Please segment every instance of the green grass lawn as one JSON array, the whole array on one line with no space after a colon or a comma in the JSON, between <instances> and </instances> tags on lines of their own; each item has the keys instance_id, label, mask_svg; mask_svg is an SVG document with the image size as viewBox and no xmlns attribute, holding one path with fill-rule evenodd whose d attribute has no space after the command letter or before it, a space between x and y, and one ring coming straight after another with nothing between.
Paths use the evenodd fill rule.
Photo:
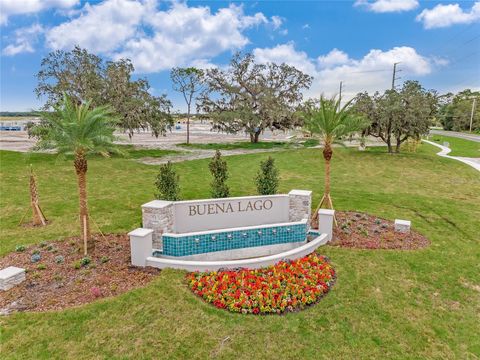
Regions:
<instances>
[{"instance_id":1,"label":"green grass lawn","mask_svg":"<svg viewBox=\"0 0 480 360\"><path fill-rule=\"evenodd\" d=\"M178 145L187 148L199 149L208 150L228 150L245 149L249 150L254 149L285 149L297 147L311 147L315 146L319 144L318 140L314 139L309 139L301 142L279 141L266 141L255 143L245 141L241 141L229 143L214 143L200 144L192 143L188 144L184 143Z\"/></svg>"},{"instance_id":2,"label":"green grass lawn","mask_svg":"<svg viewBox=\"0 0 480 360\"><path fill-rule=\"evenodd\" d=\"M332 195L336 209L365 211L389 219L411 219L414 227L432 241L431 247L416 251L359 250L324 246L318 252L329 256L338 274L337 284L320 303L301 312L278 316L248 316L228 313L202 302L186 288L183 271L165 270L149 285L114 298L104 299L78 308L48 313L22 313L0 318L2 359L137 358L307 359L422 359L426 358L473 359L480 357L480 200L480 177L477 171L461 163L436 156L437 149L424 143L417 153L387 155L384 148L370 148L364 152L341 148L335 150L332 166ZM71 162L57 161L53 155L38 154L27 157L19 153L0 152L1 254L12 251L16 244L26 244L65 237L77 233L77 197L74 171ZM89 194L92 217L103 232L126 232L139 226L141 221L140 205L153 198L153 184L158 168L138 163L130 159L95 159L89 162ZM323 163L320 149L301 149L270 154L275 158L281 174L281 192L287 192L293 188L314 190L314 203L318 202L323 188ZM253 178L259 164L268 154L251 154L226 158L230 168L232 196L254 194ZM174 164L181 177L182 195L185 199L209 197L208 159ZM28 166L31 162L37 173L43 210L52 223L42 229L25 229L17 226L22 215L28 208Z\"/></svg>"},{"instance_id":3,"label":"green grass lawn","mask_svg":"<svg viewBox=\"0 0 480 360\"><path fill-rule=\"evenodd\" d=\"M480 158L480 143L474 141L453 137L438 135L432 135L431 140L440 144L442 146L444 142L449 142L450 146L449 147L453 150L448 154L452 156L471 157L475 157Z\"/></svg>"}]
</instances>

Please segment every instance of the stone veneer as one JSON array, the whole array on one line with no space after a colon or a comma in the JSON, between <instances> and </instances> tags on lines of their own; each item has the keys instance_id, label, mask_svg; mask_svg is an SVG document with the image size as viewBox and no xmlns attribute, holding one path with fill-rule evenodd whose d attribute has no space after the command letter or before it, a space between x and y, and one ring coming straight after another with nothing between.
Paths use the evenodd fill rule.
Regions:
<instances>
[{"instance_id":1,"label":"stone veneer","mask_svg":"<svg viewBox=\"0 0 480 360\"><path fill-rule=\"evenodd\" d=\"M289 199L289 221L293 222L300 221L304 219L310 219L311 212L312 196L312 191L300 190L293 190L288 193Z\"/></svg>"},{"instance_id":2,"label":"stone veneer","mask_svg":"<svg viewBox=\"0 0 480 360\"><path fill-rule=\"evenodd\" d=\"M142 205L142 216L143 228L151 229L154 231L152 237L154 249L162 249L162 234L168 232L173 232L174 223L173 202L169 201L155 201Z\"/></svg>"},{"instance_id":3,"label":"stone veneer","mask_svg":"<svg viewBox=\"0 0 480 360\"><path fill-rule=\"evenodd\" d=\"M154 231L152 236L153 246L154 249L163 249L162 238L162 233L174 233L174 202L160 200L156 200L142 205L142 214L143 228L150 229ZM297 222L305 219L309 219L311 214L312 192L304 190L291 190L288 194L289 202L289 222Z\"/></svg>"}]
</instances>

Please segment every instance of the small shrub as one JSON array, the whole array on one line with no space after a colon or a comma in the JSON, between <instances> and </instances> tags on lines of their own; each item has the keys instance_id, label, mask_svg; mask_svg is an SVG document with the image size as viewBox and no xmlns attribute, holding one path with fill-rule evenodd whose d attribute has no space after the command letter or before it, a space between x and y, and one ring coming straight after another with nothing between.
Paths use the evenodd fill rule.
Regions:
<instances>
[{"instance_id":1,"label":"small shrub","mask_svg":"<svg viewBox=\"0 0 480 360\"><path fill-rule=\"evenodd\" d=\"M52 251L54 248L55 247L51 244L46 247L46 248L48 251Z\"/></svg>"},{"instance_id":2,"label":"small shrub","mask_svg":"<svg viewBox=\"0 0 480 360\"><path fill-rule=\"evenodd\" d=\"M63 276L59 274L55 274L54 276L54 280L58 282L62 281L63 280Z\"/></svg>"},{"instance_id":3,"label":"small shrub","mask_svg":"<svg viewBox=\"0 0 480 360\"><path fill-rule=\"evenodd\" d=\"M260 195L271 195L276 194L278 188L279 178L279 172L275 165L274 159L271 157L269 157L265 161L260 162L260 168L257 174L255 179L257 190Z\"/></svg>"},{"instance_id":4,"label":"small shrub","mask_svg":"<svg viewBox=\"0 0 480 360\"><path fill-rule=\"evenodd\" d=\"M79 260L78 260L73 263L73 267L78 270L79 269L82 267L81 261Z\"/></svg>"},{"instance_id":5,"label":"small shrub","mask_svg":"<svg viewBox=\"0 0 480 360\"><path fill-rule=\"evenodd\" d=\"M31 257L31 261L32 263L36 263L40 261L41 259L41 255L38 253L34 253Z\"/></svg>"},{"instance_id":6,"label":"small shrub","mask_svg":"<svg viewBox=\"0 0 480 360\"><path fill-rule=\"evenodd\" d=\"M37 267L38 270L45 270L46 269L46 265L44 264L39 264Z\"/></svg>"},{"instance_id":7,"label":"small shrub","mask_svg":"<svg viewBox=\"0 0 480 360\"><path fill-rule=\"evenodd\" d=\"M380 219L376 219L375 222L376 225L380 225L381 224L381 220Z\"/></svg>"},{"instance_id":8,"label":"small shrub","mask_svg":"<svg viewBox=\"0 0 480 360\"><path fill-rule=\"evenodd\" d=\"M222 158L219 150L216 150L214 157L210 160L209 167L210 171L213 177L213 181L211 183L211 196L214 198L224 198L229 196L229 189L226 183L228 176L228 169L226 161Z\"/></svg>"},{"instance_id":9,"label":"small shrub","mask_svg":"<svg viewBox=\"0 0 480 360\"><path fill-rule=\"evenodd\" d=\"M366 229L362 229L360 232L363 236L368 237L369 234L367 230Z\"/></svg>"},{"instance_id":10,"label":"small shrub","mask_svg":"<svg viewBox=\"0 0 480 360\"><path fill-rule=\"evenodd\" d=\"M342 223L341 228L343 230L350 228L349 227L347 223Z\"/></svg>"},{"instance_id":11,"label":"small shrub","mask_svg":"<svg viewBox=\"0 0 480 360\"><path fill-rule=\"evenodd\" d=\"M55 257L55 262L58 264L60 264L64 263L64 257L61 255L59 255Z\"/></svg>"},{"instance_id":12,"label":"small shrub","mask_svg":"<svg viewBox=\"0 0 480 360\"><path fill-rule=\"evenodd\" d=\"M155 182L155 185L157 189L155 196L158 199L166 200L171 201L176 201L180 199L179 194L179 177L177 174L170 161L166 164L160 165L160 169Z\"/></svg>"},{"instance_id":13,"label":"small shrub","mask_svg":"<svg viewBox=\"0 0 480 360\"><path fill-rule=\"evenodd\" d=\"M39 246L42 248L46 246L47 246L47 242L43 241L41 242L40 242Z\"/></svg>"},{"instance_id":14,"label":"small shrub","mask_svg":"<svg viewBox=\"0 0 480 360\"><path fill-rule=\"evenodd\" d=\"M18 245L15 247L15 251L18 252L24 252L26 249L27 248L23 245Z\"/></svg>"},{"instance_id":15,"label":"small shrub","mask_svg":"<svg viewBox=\"0 0 480 360\"><path fill-rule=\"evenodd\" d=\"M91 258L87 256L88 257L85 257L80 260L80 264L83 266L86 266L91 263Z\"/></svg>"},{"instance_id":16,"label":"small shrub","mask_svg":"<svg viewBox=\"0 0 480 360\"><path fill-rule=\"evenodd\" d=\"M381 225L382 230L383 229L387 229L388 228L388 224L384 223Z\"/></svg>"},{"instance_id":17,"label":"small shrub","mask_svg":"<svg viewBox=\"0 0 480 360\"><path fill-rule=\"evenodd\" d=\"M40 254L40 250L37 249L32 251L32 255L39 254Z\"/></svg>"},{"instance_id":18,"label":"small shrub","mask_svg":"<svg viewBox=\"0 0 480 360\"><path fill-rule=\"evenodd\" d=\"M110 258L106 256L102 256L100 260L102 262L100 263L105 263L109 261L110 259Z\"/></svg>"}]
</instances>

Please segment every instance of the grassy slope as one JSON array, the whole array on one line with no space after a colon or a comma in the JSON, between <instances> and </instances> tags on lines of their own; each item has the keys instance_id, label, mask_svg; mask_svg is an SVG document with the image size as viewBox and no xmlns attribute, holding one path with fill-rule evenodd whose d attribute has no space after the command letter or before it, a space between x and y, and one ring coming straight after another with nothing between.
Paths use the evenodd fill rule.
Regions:
<instances>
[{"instance_id":1,"label":"grassy slope","mask_svg":"<svg viewBox=\"0 0 480 360\"><path fill-rule=\"evenodd\" d=\"M431 140L443 145L443 142L449 142L452 151L448 154L452 156L471 157L475 157L480 158L480 143L469 140L453 137L438 135L432 135Z\"/></svg>"},{"instance_id":2,"label":"grassy slope","mask_svg":"<svg viewBox=\"0 0 480 360\"><path fill-rule=\"evenodd\" d=\"M338 280L332 291L317 305L302 312L283 316L260 317L235 315L211 307L192 295L183 283L183 271L166 270L150 285L115 298L102 300L77 309L39 314L18 314L1 319L2 354L4 358L211 358L366 358L466 358L480 355L480 318L480 295L472 286L480 284L480 267L479 206L480 180L478 172L460 163L435 156L436 149L424 144L417 154L387 155L377 149L362 152L346 149L335 150L333 165L333 198L337 209L356 209L392 219L401 218L412 219L414 227L433 240L429 248L415 252L358 250L323 247L319 250L330 257L338 273ZM16 244L59 238L76 232L76 193L74 171L70 163L56 162L50 155L36 155L25 161L21 154L1 152L1 253L11 251ZM139 226L141 219L140 205L152 198L156 168L121 159L94 160L89 163L91 213L103 231L127 231ZM319 200L323 184L323 166L319 149L273 153L281 170L281 192L294 188L314 190L315 202ZM20 229L16 226L28 202L26 165L31 161L37 169L42 205L52 224L41 230ZM175 165L181 176L184 198L208 197L208 159ZM264 153L227 158L231 171L232 195L252 194L255 190L251 179Z\"/></svg>"}]
</instances>

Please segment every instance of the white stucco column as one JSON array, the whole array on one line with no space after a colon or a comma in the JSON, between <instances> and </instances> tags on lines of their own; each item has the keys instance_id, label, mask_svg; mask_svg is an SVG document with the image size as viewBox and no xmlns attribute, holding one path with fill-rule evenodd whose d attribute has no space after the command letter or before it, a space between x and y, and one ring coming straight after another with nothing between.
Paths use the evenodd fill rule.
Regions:
<instances>
[{"instance_id":1,"label":"white stucco column","mask_svg":"<svg viewBox=\"0 0 480 360\"><path fill-rule=\"evenodd\" d=\"M144 228L138 228L127 234L130 236L131 260L132 265L137 266L145 267L146 262L146 258L152 256L152 238L153 230Z\"/></svg>"},{"instance_id":2,"label":"white stucco column","mask_svg":"<svg viewBox=\"0 0 480 360\"><path fill-rule=\"evenodd\" d=\"M318 212L319 229L320 233L326 233L328 236L328 241L331 241L333 233L333 227L335 210L325 209L320 209Z\"/></svg>"}]
</instances>

